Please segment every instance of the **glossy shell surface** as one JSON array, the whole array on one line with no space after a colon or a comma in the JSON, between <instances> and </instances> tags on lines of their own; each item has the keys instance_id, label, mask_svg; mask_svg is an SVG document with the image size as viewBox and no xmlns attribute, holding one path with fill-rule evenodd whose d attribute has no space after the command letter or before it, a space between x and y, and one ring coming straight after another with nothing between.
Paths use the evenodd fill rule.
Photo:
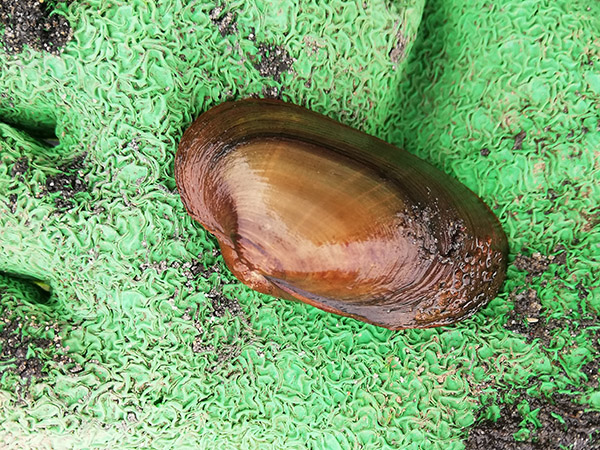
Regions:
<instances>
[{"instance_id":1,"label":"glossy shell surface","mask_svg":"<svg viewBox=\"0 0 600 450\"><path fill-rule=\"evenodd\" d=\"M507 242L498 220L475 194L454 179L420 159L385 142L298 106L272 100L251 100L223 103L200 116L184 134L176 156L175 175L180 195L189 214L217 238L226 264L237 278L255 290L281 298L300 300L327 311L393 329L437 326L452 323L473 313L497 294L505 275Z\"/></svg>"}]
</instances>

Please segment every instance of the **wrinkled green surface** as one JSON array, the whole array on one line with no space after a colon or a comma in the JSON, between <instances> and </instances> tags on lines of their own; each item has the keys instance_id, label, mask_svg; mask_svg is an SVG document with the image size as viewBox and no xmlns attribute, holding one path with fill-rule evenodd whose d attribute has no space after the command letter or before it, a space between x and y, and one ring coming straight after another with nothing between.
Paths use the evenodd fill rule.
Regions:
<instances>
[{"instance_id":1,"label":"wrinkled green surface","mask_svg":"<svg viewBox=\"0 0 600 450\"><path fill-rule=\"evenodd\" d=\"M4 121L45 134L55 126L60 145L49 148L7 125L0 125L0 271L45 281L52 288L49 300L16 281L0 277L2 319L23 321L24 333L37 334L41 321L58 330L57 345L36 356L46 363L46 375L30 382L11 372L0 376L0 442L9 448L215 448L460 448L483 400L504 401L500 391L527 387L531 393L575 391L585 408L600 409L600 392L589 385L580 367L599 355L590 336L600 307L599 155L600 143L600 3L507 1L500 5L436 0L428 4L407 66L391 57L401 36L411 42L421 18L422 1L406 2L309 2L300 8L277 2L227 2L226 10L236 12L237 33L223 37L208 16L215 4L74 1L64 12L74 29L74 37L60 57L27 51L11 58L0 54L0 115ZM509 237L512 258L524 248L549 256L566 248L567 262L531 279L511 265L503 292L475 317L449 328L393 332L250 291L232 278L213 251L217 243L187 216L175 190L172 167L177 141L196 115L222 100L262 93L264 85L283 87L283 97L391 141L443 169L477 192L498 215ZM549 317L567 320L565 328L552 330L552 340L545 345L503 328L512 305L511 291L534 288L542 305L541 321ZM82 151L89 154L80 173L89 188L74 195L72 210L57 210L53 196L44 191L46 180ZM290 73L281 74L281 82L262 76L252 65L260 42L279 44L295 59ZM208 294L212 289L240 302L242 314L214 315ZM30 170L13 178L15 162L26 155ZM188 270L198 258L210 269L192 278ZM526 133L520 147L514 139L522 130Z\"/></svg>"}]
</instances>

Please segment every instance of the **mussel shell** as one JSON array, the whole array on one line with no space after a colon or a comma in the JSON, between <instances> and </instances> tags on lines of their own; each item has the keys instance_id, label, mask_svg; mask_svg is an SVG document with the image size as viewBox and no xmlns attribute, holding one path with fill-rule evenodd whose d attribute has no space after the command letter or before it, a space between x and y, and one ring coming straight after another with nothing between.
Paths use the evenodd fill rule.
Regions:
<instances>
[{"instance_id":1,"label":"mussel shell","mask_svg":"<svg viewBox=\"0 0 600 450\"><path fill-rule=\"evenodd\" d=\"M506 237L496 217L472 191L423 160L373 137L298 106L272 100L252 99L222 104L201 115L184 134L175 159L175 177L182 200L189 214L217 238L226 264L237 278L257 291L283 298L303 301L324 310L392 329L432 327L452 323L473 313L497 294L505 275L507 248Z\"/></svg>"}]
</instances>

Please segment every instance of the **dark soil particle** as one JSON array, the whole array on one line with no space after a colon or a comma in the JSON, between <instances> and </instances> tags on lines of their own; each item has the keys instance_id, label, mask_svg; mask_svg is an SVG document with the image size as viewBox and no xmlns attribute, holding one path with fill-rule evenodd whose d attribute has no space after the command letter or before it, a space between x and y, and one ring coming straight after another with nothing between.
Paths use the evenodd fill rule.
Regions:
<instances>
[{"instance_id":1,"label":"dark soil particle","mask_svg":"<svg viewBox=\"0 0 600 450\"><path fill-rule=\"evenodd\" d=\"M8 366L10 371L17 373L21 378L30 379L33 377L40 378L43 376L43 368L44 364L42 360L36 357L27 357L29 348L47 348L51 346L52 342L47 339L36 339L23 335L18 321L14 321L9 319L4 319L3 323L3 327L0 333L0 344L1 348L0 357L0 373L2 373L4 367Z\"/></svg>"},{"instance_id":2,"label":"dark soil particle","mask_svg":"<svg viewBox=\"0 0 600 450\"><path fill-rule=\"evenodd\" d=\"M582 215L586 222L581 229L584 233L586 233L592 230L600 224L600 206L592 209L589 213L583 212Z\"/></svg>"},{"instance_id":3,"label":"dark soil particle","mask_svg":"<svg viewBox=\"0 0 600 450\"><path fill-rule=\"evenodd\" d=\"M195 259L190 262L182 264L183 272L187 279L186 287L192 292L195 288L195 283L198 278L208 279L213 274L217 274L217 283L221 284L221 269L218 263L215 263L206 267L204 263L199 259ZM213 256L217 256L218 252L213 250Z\"/></svg>"},{"instance_id":4,"label":"dark soil particle","mask_svg":"<svg viewBox=\"0 0 600 450\"><path fill-rule=\"evenodd\" d=\"M562 245L557 245L548 256L535 251L531 256L524 255L525 251L516 255L514 266L519 270L527 273L524 286L515 288L510 294L510 298L514 306L513 310L508 313L505 328L509 330L524 335L529 343L535 339L540 339L543 345L548 345L552 338L553 332L564 327L577 328L583 328L593 323L580 319L577 325L570 326L570 318L547 318L540 299L536 290L529 287L535 278L542 276L551 270L551 265L555 267L554 272L556 278L556 271L560 268L566 269L567 257L566 248ZM580 298L586 291L580 282L577 287ZM540 283L542 287L549 282L544 280Z\"/></svg>"},{"instance_id":5,"label":"dark soil particle","mask_svg":"<svg viewBox=\"0 0 600 450\"><path fill-rule=\"evenodd\" d=\"M262 77L270 77L279 82L282 74L290 71L293 64L293 59L283 47L262 42L258 46L258 51L257 55L253 57L253 65L259 72Z\"/></svg>"},{"instance_id":6,"label":"dark soil particle","mask_svg":"<svg viewBox=\"0 0 600 450\"><path fill-rule=\"evenodd\" d=\"M49 194L59 194L54 196L54 200L56 207L60 210L66 210L73 207L73 197L78 193L87 191L88 187L87 183L82 177L80 171L84 166L86 155L85 153L76 157L71 161L58 168L61 173L47 177L45 185L45 191Z\"/></svg>"},{"instance_id":7,"label":"dark soil particle","mask_svg":"<svg viewBox=\"0 0 600 450\"><path fill-rule=\"evenodd\" d=\"M72 33L71 27L64 17L53 13L56 3L67 2L71 0L0 0L0 22L4 27L4 32L1 39L7 53L18 53L22 51L24 44L35 50L58 54L71 37Z\"/></svg>"},{"instance_id":8,"label":"dark soil particle","mask_svg":"<svg viewBox=\"0 0 600 450\"><path fill-rule=\"evenodd\" d=\"M283 90L275 86L263 86L262 91L262 98L270 98L281 99Z\"/></svg>"},{"instance_id":9,"label":"dark soil particle","mask_svg":"<svg viewBox=\"0 0 600 450\"><path fill-rule=\"evenodd\" d=\"M11 170L11 175L13 178L24 175L28 170L29 168L29 161L27 157L20 157L14 164Z\"/></svg>"},{"instance_id":10,"label":"dark soil particle","mask_svg":"<svg viewBox=\"0 0 600 450\"><path fill-rule=\"evenodd\" d=\"M81 192L85 190L86 186L84 181L80 179L75 175L65 174L62 174L49 177L46 182L46 186L47 192L51 193L58 192L67 192L72 193Z\"/></svg>"},{"instance_id":11,"label":"dark soil particle","mask_svg":"<svg viewBox=\"0 0 600 450\"><path fill-rule=\"evenodd\" d=\"M62 345L62 339L59 334L60 328L59 323L45 313L38 309L32 309L32 302L45 302L48 294L40 288L35 285L19 281L15 283L24 292L28 292L26 301L18 299L13 295L7 293L6 289L0 286L0 379L5 374L16 374L26 385L30 385L33 379L42 379L47 377L47 371L49 367L63 367L69 369L73 374L73 369L78 370L75 362L67 353L69 348Z\"/></svg>"},{"instance_id":12,"label":"dark soil particle","mask_svg":"<svg viewBox=\"0 0 600 450\"><path fill-rule=\"evenodd\" d=\"M202 277L207 278L213 273L219 273L221 268L216 264L207 268L204 265L201 260L197 259L196 260L192 260L189 267L189 271L192 277L195 277L199 275Z\"/></svg>"},{"instance_id":13,"label":"dark soil particle","mask_svg":"<svg viewBox=\"0 0 600 450\"><path fill-rule=\"evenodd\" d=\"M577 284L576 287L578 291L578 296L580 300L584 300L587 299L590 293L589 290L586 289L581 282Z\"/></svg>"},{"instance_id":14,"label":"dark soil particle","mask_svg":"<svg viewBox=\"0 0 600 450\"><path fill-rule=\"evenodd\" d=\"M523 450L546 450L566 448L574 450L593 450L600 449L600 412L590 411L586 412L584 407L574 402L572 397L561 394L553 396L550 400L537 399L525 395L521 396L521 400L525 399L529 404L530 412L538 409L537 418L542 427L534 431L533 425L528 426L531 433L527 441L516 441L513 435L522 429L524 417L519 411L516 403L511 405L506 405L502 408L500 418L495 422L488 420L483 420L471 429L466 445L466 449Z\"/></svg>"},{"instance_id":15,"label":"dark soil particle","mask_svg":"<svg viewBox=\"0 0 600 450\"><path fill-rule=\"evenodd\" d=\"M11 194L8 196L8 200L7 205L12 213L14 214L16 211L16 207L18 199L18 198L17 194Z\"/></svg>"},{"instance_id":16,"label":"dark soil particle","mask_svg":"<svg viewBox=\"0 0 600 450\"><path fill-rule=\"evenodd\" d=\"M398 31L396 35L396 43L390 52L389 56L392 63L396 64L404 59L407 53L405 52L408 41L403 31L402 26Z\"/></svg>"},{"instance_id":17,"label":"dark soil particle","mask_svg":"<svg viewBox=\"0 0 600 450\"><path fill-rule=\"evenodd\" d=\"M513 149L516 150L521 150L523 142L526 136L526 132L524 131L519 132L514 138L514 144Z\"/></svg>"},{"instance_id":18,"label":"dark soil particle","mask_svg":"<svg viewBox=\"0 0 600 450\"><path fill-rule=\"evenodd\" d=\"M256 32L255 27L251 27L249 28L249 32L247 38L247 39L253 42L256 40Z\"/></svg>"},{"instance_id":19,"label":"dark soil particle","mask_svg":"<svg viewBox=\"0 0 600 450\"><path fill-rule=\"evenodd\" d=\"M210 279L213 287L204 296L210 303L199 304L195 312L191 307L187 309L183 316L184 320L192 320L198 333L192 343L191 348L192 352L201 355L208 364L207 368L208 372L214 372L225 364L236 359L241 353L244 343L253 340L254 336L249 321L237 299L228 297L223 294L223 287L227 280L223 278L218 261L209 266L199 260L192 260L191 262L171 264L171 267L181 267L187 280L186 286L189 291L194 291L196 287L196 282L199 278ZM240 328L230 326L233 321L239 322ZM215 249L212 253L213 257L217 257L220 253ZM216 273L217 277L212 276Z\"/></svg>"},{"instance_id":20,"label":"dark soil particle","mask_svg":"<svg viewBox=\"0 0 600 450\"><path fill-rule=\"evenodd\" d=\"M489 148L485 147L487 148L482 148L480 151L481 156L482 156L486 157L490 155L491 152L490 152Z\"/></svg>"},{"instance_id":21,"label":"dark soil particle","mask_svg":"<svg viewBox=\"0 0 600 450\"><path fill-rule=\"evenodd\" d=\"M566 263L566 252L563 246L557 246L553 251L557 255L551 255L549 256L543 255L537 252L532 254L530 257L520 252L516 257L514 264L517 269L523 271L528 272L528 276L538 276L544 273L549 267L549 265L553 263L563 265Z\"/></svg>"},{"instance_id":22,"label":"dark soil particle","mask_svg":"<svg viewBox=\"0 0 600 450\"><path fill-rule=\"evenodd\" d=\"M211 291L207 296L211 299L211 302L213 310L213 316L219 318L225 316L228 312L233 316L239 316L243 314L241 307L237 299L234 298L232 299L225 297L220 293L215 291Z\"/></svg>"},{"instance_id":23,"label":"dark soil particle","mask_svg":"<svg viewBox=\"0 0 600 450\"><path fill-rule=\"evenodd\" d=\"M593 359L586 364L581 367L581 372L586 376L587 380L587 384L593 388L597 389L599 387L600 367L600 363L597 359ZM600 348L597 349L600 351Z\"/></svg>"},{"instance_id":24,"label":"dark soil particle","mask_svg":"<svg viewBox=\"0 0 600 450\"><path fill-rule=\"evenodd\" d=\"M197 336L192 344L192 351L195 353L205 354L208 359L211 363L207 370L210 372L214 371L223 364L229 361L236 359L241 353L243 342L252 339L247 317L245 316L241 307L237 299L225 297L219 289L213 289L206 296L211 300L212 311L203 319L198 316L194 322L198 332ZM242 326L239 332L222 338L216 343L212 338L215 334L215 328L223 326L235 317L241 319Z\"/></svg>"},{"instance_id":25,"label":"dark soil particle","mask_svg":"<svg viewBox=\"0 0 600 450\"><path fill-rule=\"evenodd\" d=\"M223 37L237 33L237 26L234 13L225 11L225 6L219 5L210 11L209 16L212 23L218 27L220 33Z\"/></svg>"},{"instance_id":26,"label":"dark soil particle","mask_svg":"<svg viewBox=\"0 0 600 450\"><path fill-rule=\"evenodd\" d=\"M527 388L500 389L498 393L500 412L498 420L494 421L486 419L479 420L470 431L466 445L466 449L512 449L535 450L564 448L577 450L590 449L600 450L600 412L586 411L586 406L578 403L579 394L569 395L555 392L551 397L534 397L529 395L541 380L531 379ZM600 354L600 331L597 326L597 316L590 306L585 314L582 306L572 315L549 318L538 295L538 291L531 286L543 286L566 277L558 271L568 271L567 260L567 249L559 244L547 255L524 251L516 256L514 264L517 269L526 273L524 284L514 289L510 295L514 308L509 313L505 328L524 336L528 343L538 339L541 349L552 348L558 334L565 336L564 330L570 330L571 341L565 343L558 355L548 352L548 357L556 367L561 367L556 361L561 358L561 351L568 352L577 345L575 338L583 336L592 355ZM583 362L579 370L586 380L578 385L581 391L598 390L599 363L597 358L593 357ZM581 282L576 287L583 305L587 296L587 291ZM528 405L528 411L520 411L525 401ZM534 416L536 423L531 422Z\"/></svg>"},{"instance_id":27,"label":"dark soil particle","mask_svg":"<svg viewBox=\"0 0 600 450\"><path fill-rule=\"evenodd\" d=\"M514 332L527 335L532 331L540 321L540 313L542 306L535 290L528 288L520 292L513 291L510 296L514 304L514 309L509 313L507 322L505 328ZM545 326L545 319L542 318L543 324Z\"/></svg>"}]
</instances>

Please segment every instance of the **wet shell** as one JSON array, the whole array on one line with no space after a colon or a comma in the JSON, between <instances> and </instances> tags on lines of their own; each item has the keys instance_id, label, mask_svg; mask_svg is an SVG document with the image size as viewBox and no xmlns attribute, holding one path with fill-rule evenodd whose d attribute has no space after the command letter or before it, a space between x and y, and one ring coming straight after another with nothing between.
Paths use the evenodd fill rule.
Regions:
<instances>
[{"instance_id":1,"label":"wet shell","mask_svg":"<svg viewBox=\"0 0 600 450\"><path fill-rule=\"evenodd\" d=\"M324 310L392 329L429 327L450 324L472 314L496 295L505 276L507 248L506 237L497 219L480 199L466 187L422 160L380 140L303 108L277 101L252 99L221 104L200 116L184 134L176 156L175 177L182 200L189 214L217 238L226 264L237 278L255 290L281 298L300 300Z\"/></svg>"}]
</instances>

